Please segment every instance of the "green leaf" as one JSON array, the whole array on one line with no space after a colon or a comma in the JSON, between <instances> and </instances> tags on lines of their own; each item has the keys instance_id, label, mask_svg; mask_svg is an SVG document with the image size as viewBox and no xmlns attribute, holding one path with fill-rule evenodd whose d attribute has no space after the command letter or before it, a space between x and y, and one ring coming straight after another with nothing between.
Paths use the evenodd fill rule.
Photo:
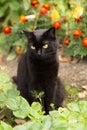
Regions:
<instances>
[{"instance_id":1,"label":"green leaf","mask_svg":"<svg viewBox=\"0 0 87 130\"><path fill-rule=\"evenodd\" d=\"M13 83L12 85L11 80L8 74L2 72L1 74L0 72L0 90L3 91L7 91L8 89L12 89L13 87Z\"/></svg>"},{"instance_id":2,"label":"green leaf","mask_svg":"<svg viewBox=\"0 0 87 130\"><path fill-rule=\"evenodd\" d=\"M6 92L1 92L0 95L0 103L6 105L7 101L9 104L9 100L14 100L12 101L16 100L13 98L17 98L15 97L19 96L19 91L18 91L14 89L9 90L11 89L7 90ZM14 105L13 106L14 108Z\"/></svg>"},{"instance_id":3,"label":"green leaf","mask_svg":"<svg viewBox=\"0 0 87 130\"><path fill-rule=\"evenodd\" d=\"M23 4L26 11L30 8L30 0L23 0Z\"/></svg>"},{"instance_id":4,"label":"green leaf","mask_svg":"<svg viewBox=\"0 0 87 130\"><path fill-rule=\"evenodd\" d=\"M13 130L29 130L25 127L27 126L21 125L14 127Z\"/></svg>"},{"instance_id":5,"label":"green leaf","mask_svg":"<svg viewBox=\"0 0 87 130\"><path fill-rule=\"evenodd\" d=\"M13 52L9 54L7 58L7 61L10 61L16 58L17 56L15 52Z\"/></svg>"},{"instance_id":6,"label":"green leaf","mask_svg":"<svg viewBox=\"0 0 87 130\"><path fill-rule=\"evenodd\" d=\"M20 3L16 1L11 1L10 3L9 1L9 6L12 11L14 10L14 11L18 10L21 6L21 3Z\"/></svg>"},{"instance_id":7,"label":"green leaf","mask_svg":"<svg viewBox=\"0 0 87 130\"><path fill-rule=\"evenodd\" d=\"M0 104L4 103L3 104L6 102L7 98L4 93L0 93Z\"/></svg>"},{"instance_id":8,"label":"green leaf","mask_svg":"<svg viewBox=\"0 0 87 130\"><path fill-rule=\"evenodd\" d=\"M33 122L28 122L22 125L21 125L14 127L14 129L12 130L42 130L42 127L40 122L32 121ZM43 130L44 130L44 129L43 128Z\"/></svg>"},{"instance_id":9,"label":"green leaf","mask_svg":"<svg viewBox=\"0 0 87 130\"><path fill-rule=\"evenodd\" d=\"M4 130L4 129L0 124L0 130Z\"/></svg>"},{"instance_id":10,"label":"green leaf","mask_svg":"<svg viewBox=\"0 0 87 130\"><path fill-rule=\"evenodd\" d=\"M7 98L6 105L9 109L10 109L14 111L19 110L19 104L17 100L15 99L17 98L9 98L8 100Z\"/></svg>"},{"instance_id":11,"label":"green leaf","mask_svg":"<svg viewBox=\"0 0 87 130\"><path fill-rule=\"evenodd\" d=\"M45 116L47 117L44 117L42 124L43 124L43 128L41 129L46 130L50 130L52 126L52 120L50 116Z\"/></svg>"},{"instance_id":12,"label":"green leaf","mask_svg":"<svg viewBox=\"0 0 87 130\"><path fill-rule=\"evenodd\" d=\"M85 114L83 113L87 114L87 101L79 101L78 104L80 108L81 113L82 113Z\"/></svg>"},{"instance_id":13,"label":"green leaf","mask_svg":"<svg viewBox=\"0 0 87 130\"><path fill-rule=\"evenodd\" d=\"M1 128L3 129L0 129L1 130L12 130L12 127L9 125L1 121Z\"/></svg>"},{"instance_id":14,"label":"green leaf","mask_svg":"<svg viewBox=\"0 0 87 130\"><path fill-rule=\"evenodd\" d=\"M58 110L59 115L65 118L66 120L70 114L70 111L66 108L61 108L61 106Z\"/></svg>"},{"instance_id":15,"label":"green leaf","mask_svg":"<svg viewBox=\"0 0 87 130\"><path fill-rule=\"evenodd\" d=\"M0 6L0 17L3 17L5 15L5 11L6 11L8 7L8 2L7 4L3 4L3 6Z\"/></svg>"},{"instance_id":16,"label":"green leaf","mask_svg":"<svg viewBox=\"0 0 87 130\"><path fill-rule=\"evenodd\" d=\"M13 110L13 113L16 117L23 118L27 117L29 115L29 111L30 107L28 103L23 97L19 96L18 98L17 96L15 103L14 101L15 105L14 107L16 108L14 112ZM12 103L10 101L8 107L12 108ZM11 103L11 104L10 105L10 103Z\"/></svg>"},{"instance_id":17,"label":"green leaf","mask_svg":"<svg viewBox=\"0 0 87 130\"><path fill-rule=\"evenodd\" d=\"M68 109L72 111L81 112L80 108L77 102L74 102L70 103L67 105Z\"/></svg>"},{"instance_id":18,"label":"green leaf","mask_svg":"<svg viewBox=\"0 0 87 130\"><path fill-rule=\"evenodd\" d=\"M0 72L0 83L3 83L1 82L6 83L10 81L10 78L8 74L2 72L1 74Z\"/></svg>"},{"instance_id":19,"label":"green leaf","mask_svg":"<svg viewBox=\"0 0 87 130\"><path fill-rule=\"evenodd\" d=\"M86 124L79 122L81 123L76 122L78 123L74 123L70 125L68 129L73 130L87 130L87 126L84 125Z\"/></svg>"},{"instance_id":20,"label":"green leaf","mask_svg":"<svg viewBox=\"0 0 87 130\"><path fill-rule=\"evenodd\" d=\"M84 113L87 114L87 109L86 111L87 105L87 101L77 101L79 102L74 102L70 103L67 105L68 109L72 110L71 111L83 113L84 115Z\"/></svg>"},{"instance_id":21,"label":"green leaf","mask_svg":"<svg viewBox=\"0 0 87 130\"><path fill-rule=\"evenodd\" d=\"M15 116L20 118L24 118L28 116L29 112L29 104L28 103L23 97L19 96L18 97L12 98L8 98L7 102L6 100L6 105L9 109L13 110L14 117Z\"/></svg>"},{"instance_id":22,"label":"green leaf","mask_svg":"<svg viewBox=\"0 0 87 130\"><path fill-rule=\"evenodd\" d=\"M7 92L7 97L10 98L14 98L18 96L19 96L20 93L17 89L13 88L14 89L9 89Z\"/></svg>"},{"instance_id":23,"label":"green leaf","mask_svg":"<svg viewBox=\"0 0 87 130\"><path fill-rule=\"evenodd\" d=\"M22 38L18 40L13 43L13 46L22 46L20 47L25 48L25 43L24 38L23 40Z\"/></svg>"},{"instance_id":24,"label":"green leaf","mask_svg":"<svg viewBox=\"0 0 87 130\"><path fill-rule=\"evenodd\" d=\"M42 110L42 107L40 103L38 102L33 102L31 106L32 109L38 112Z\"/></svg>"}]
</instances>

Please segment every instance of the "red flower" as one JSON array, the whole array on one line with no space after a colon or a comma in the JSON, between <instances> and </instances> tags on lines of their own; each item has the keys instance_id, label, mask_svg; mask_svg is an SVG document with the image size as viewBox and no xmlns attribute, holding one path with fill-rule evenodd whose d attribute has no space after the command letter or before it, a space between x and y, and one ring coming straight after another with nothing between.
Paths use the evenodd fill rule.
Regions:
<instances>
[{"instance_id":1,"label":"red flower","mask_svg":"<svg viewBox=\"0 0 87 130\"><path fill-rule=\"evenodd\" d=\"M50 5L48 4L43 4L44 5L41 7L47 8L45 9L50 10Z\"/></svg>"},{"instance_id":2,"label":"red flower","mask_svg":"<svg viewBox=\"0 0 87 130\"><path fill-rule=\"evenodd\" d=\"M9 34L13 31L12 30L10 26L6 26L3 30L3 31L5 34Z\"/></svg>"},{"instance_id":3,"label":"red flower","mask_svg":"<svg viewBox=\"0 0 87 130\"><path fill-rule=\"evenodd\" d=\"M19 18L19 21L22 23L24 23L28 21L28 20L25 15L21 15Z\"/></svg>"},{"instance_id":4,"label":"red flower","mask_svg":"<svg viewBox=\"0 0 87 130\"><path fill-rule=\"evenodd\" d=\"M31 0L31 6L35 7L33 8L38 8L39 4L40 3L36 0Z\"/></svg>"},{"instance_id":5,"label":"red flower","mask_svg":"<svg viewBox=\"0 0 87 130\"><path fill-rule=\"evenodd\" d=\"M82 42L83 46L86 47L87 47L87 37L83 39Z\"/></svg>"},{"instance_id":6,"label":"red flower","mask_svg":"<svg viewBox=\"0 0 87 130\"><path fill-rule=\"evenodd\" d=\"M57 21L53 23L53 27L56 29L60 29L62 24L61 22Z\"/></svg>"},{"instance_id":7,"label":"red flower","mask_svg":"<svg viewBox=\"0 0 87 130\"><path fill-rule=\"evenodd\" d=\"M43 6L40 10L40 15L42 15L42 16L47 14L48 12L49 11L45 8Z\"/></svg>"},{"instance_id":8,"label":"red flower","mask_svg":"<svg viewBox=\"0 0 87 130\"><path fill-rule=\"evenodd\" d=\"M73 34L74 38L80 38L78 37L82 36L82 31L78 29L74 31Z\"/></svg>"},{"instance_id":9,"label":"red flower","mask_svg":"<svg viewBox=\"0 0 87 130\"><path fill-rule=\"evenodd\" d=\"M70 39L65 39L64 42L64 44L68 46L70 42Z\"/></svg>"}]
</instances>

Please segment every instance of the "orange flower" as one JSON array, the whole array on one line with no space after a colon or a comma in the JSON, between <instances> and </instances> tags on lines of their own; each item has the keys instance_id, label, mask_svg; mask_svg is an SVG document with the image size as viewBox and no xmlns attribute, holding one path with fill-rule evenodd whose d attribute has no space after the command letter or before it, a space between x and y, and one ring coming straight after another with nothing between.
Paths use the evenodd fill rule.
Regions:
<instances>
[{"instance_id":1,"label":"orange flower","mask_svg":"<svg viewBox=\"0 0 87 130\"><path fill-rule=\"evenodd\" d=\"M49 11L45 8L43 6L40 10L40 15L42 15L42 16L47 14L48 12Z\"/></svg>"},{"instance_id":2,"label":"orange flower","mask_svg":"<svg viewBox=\"0 0 87 130\"><path fill-rule=\"evenodd\" d=\"M86 47L87 47L87 37L85 37L82 41L83 46Z\"/></svg>"},{"instance_id":3,"label":"orange flower","mask_svg":"<svg viewBox=\"0 0 87 130\"><path fill-rule=\"evenodd\" d=\"M50 5L48 4L43 4L44 5L41 7L47 8L45 9L50 10Z\"/></svg>"},{"instance_id":4,"label":"orange flower","mask_svg":"<svg viewBox=\"0 0 87 130\"><path fill-rule=\"evenodd\" d=\"M68 46L70 42L70 39L65 39L64 42L64 44Z\"/></svg>"},{"instance_id":5,"label":"orange flower","mask_svg":"<svg viewBox=\"0 0 87 130\"><path fill-rule=\"evenodd\" d=\"M31 0L31 6L35 7L33 8L38 8L39 4L40 3L36 0Z\"/></svg>"},{"instance_id":6,"label":"orange flower","mask_svg":"<svg viewBox=\"0 0 87 130\"><path fill-rule=\"evenodd\" d=\"M19 21L22 23L24 23L28 21L27 17L25 15L21 15L19 18Z\"/></svg>"},{"instance_id":7,"label":"orange flower","mask_svg":"<svg viewBox=\"0 0 87 130\"><path fill-rule=\"evenodd\" d=\"M12 30L10 26L6 26L3 30L3 31L5 34L9 34L13 31Z\"/></svg>"},{"instance_id":8,"label":"orange flower","mask_svg":"<svg viewBox=\"0 0 87 130\"><path fill-rule=\"evenodd\" d=\"M62 24L61 22L57 21L53 23L53 27L56 29L60 29Z\"/></svg>"},{"instance_id":9,"label":"orange flower","mask_svg":"<svg viewBox=\"0 0 87 130\"><path fill-rule=\"evenodd\" d=\"M73 34L74 38L80 38L78 37L82 36L82 31L78 29L74 31Z\"/></svg>"}]
</instances>

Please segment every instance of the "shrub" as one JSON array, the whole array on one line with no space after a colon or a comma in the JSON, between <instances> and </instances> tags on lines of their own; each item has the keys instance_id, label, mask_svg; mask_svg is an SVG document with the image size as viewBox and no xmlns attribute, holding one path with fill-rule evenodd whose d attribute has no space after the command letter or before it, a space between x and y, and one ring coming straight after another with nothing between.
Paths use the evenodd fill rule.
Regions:
<instances>
[{"instance_id":1,"label":"shrub","mask_svg":"<svg viewBox=\"0 0 87 130\"><path fill-rule=\"evenodd\" d=\"M26 50L26 41L25 37L23 33L23 30L30 30L30 31L41 28L48 28L54 26L57 31L57 35L63 37L65 37L63 42L62 40L62 42L64 46L64 50L66 53L66 54L74 57L78 56L82 58L87 55L87 39L86 41L87 35L86 29L87 27L87 19L86 21L87 15L87 9L86 0L81 1L81 0L79 2L79 3L76 1L70 1L72 0L67 1L61 0L63 1L57 0L54 1L50 0L51 1L44 0L44 3L43 1L35 0L25 0L24 2L22 1L18 1L20 2L15 1L16 4L9 2L4 1L3 6L6 5L11 5L10 12L12 12L11 8L12 9L16 9L12 6L17 4L17 7L19 7L16 12L18 12L17 17L18 18L14 17L16 19L13 22L10 18L10 24L9 21L6 27L4 23L3 27L4 26L1 34L0 37L0 52L2 52L2 48L4 48L5 51L3 52L9 52L9 50L12 50L12 52L16 53L18 52L16 47L19 47L20 52L17 54L23 54ZM70 42L66 46L65 40L67 40L67 38ZM6 30L6 28L9 26L10 29ZM11 20L13 23L14 24L11 24ZM15 16L14 14L11 16ZM8 15L10 15L9 12ZM3 13L2 17L4 15ZM22 4L19 3L21 2ZM5 19L6 21L6 16Z\"/></svg>"},{"instance_id":2,"label":"shrub","mask_svg":"<svg viewBox=\"0 0 87 130\"><path fill-rule=\"evenodd\" d=\"M40 103L36 102L33 102L31 106L28 103L22 96L21 98L19 91L17 91L12 83L10 78L7 74L3 73L0 73L0 81L2 81L2 83L0 83L0 118L4 113L4 117L0 120L0 130L21 130L19 129L26 130L30 129L35 130L69 130L87 130L87 101L78 101L69 103L63 108L61 107L57 110L53 109L55 110L50 111L49 115L44 115L44 112L42 111L42 107ZM18 119L24 119L25 121L25 123L21 125L17 125L15 122L16 117ZM5 120L6 118L7 116L7 120Z\"/></svg>"}]
</instances>

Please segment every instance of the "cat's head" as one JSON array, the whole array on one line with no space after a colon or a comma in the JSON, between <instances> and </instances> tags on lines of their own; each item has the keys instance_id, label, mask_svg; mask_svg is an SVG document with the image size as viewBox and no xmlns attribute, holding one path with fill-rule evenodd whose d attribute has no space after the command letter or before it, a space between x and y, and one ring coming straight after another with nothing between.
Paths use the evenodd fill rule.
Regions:
<instances>
[{"instance_id":1,"label":"cat's head","mask_svg":"<svg viewBox=\"0 0 87 130\"><path fill-rule=\"evenodd\" d=\"M24 32L28 40L28 50L29 54L38 58L44 58L51 57L51 56L56 54L57 48L56 38L55 33L55 29L53 28L49 28L51 29L46 30L48 29L41 29L33 31L34 32L24 31Z\"/></svg>"}]
</instances>

